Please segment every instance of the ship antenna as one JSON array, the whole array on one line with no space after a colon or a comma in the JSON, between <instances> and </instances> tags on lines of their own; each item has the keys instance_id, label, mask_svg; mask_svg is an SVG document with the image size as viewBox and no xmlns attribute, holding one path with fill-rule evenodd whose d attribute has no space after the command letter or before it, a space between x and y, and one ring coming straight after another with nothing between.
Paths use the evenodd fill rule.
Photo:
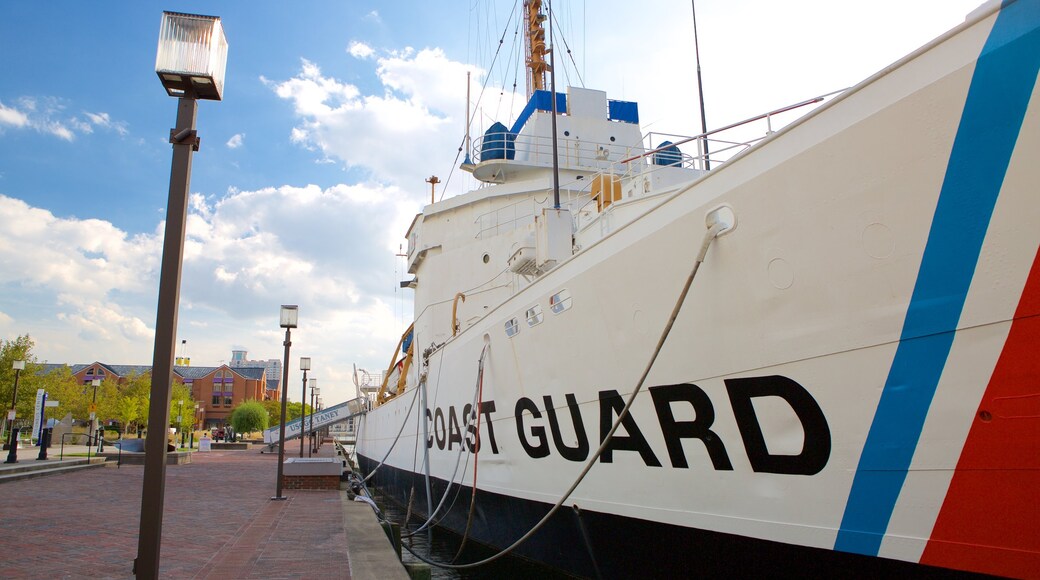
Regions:
<instances>
[{"instance_id":1,"label":"ship antenna","mask_svg":"<svg viewBox=\"0 0 1040 580\"><path fill-rule=\"evenodd\" d=\"M699 54L699 47L697 31L696 18L695 0L691 0L691 6L693 13L693 21L695 50L696 70L702 129L702 134L707 134L703 87ZM709 152L707 138L706 136L699 140L699 144L703 152L704 169L710 169Z\"/></svg>"},{"instance_id":2,"label":"ship antenna","mask_svg":"<svg viewBox=\"0 0 1040 580\"><path fill-rule=\"evenodd\" d=\"M547 0L547 8L549 16L549 39L550 45L548 51L550 60L548 69L550 74L550 87L552 107L552 118L551 122L552 142L553 186L554 209L560 209L559 172L558 145L557 122L557 100L554 63L554 51L553 24L551 0Z\"/></svg>"},{"instance_id":3,"label":"ship antenna","mask_svg":"<svg viewBox=\"0 0 1040 580\"><path fill-rule=\"evenodd\" d=\"M465 143L466 150L465 155L464 164L468 165L472 163L470 157L470 152L472 147L471 143L470 128L470 108L471 102L470 93L471 85L470 81L471 71L467 71L467 79L466 86L467 90L466 97L466 112Z\"/></svg>"}]
</instances>

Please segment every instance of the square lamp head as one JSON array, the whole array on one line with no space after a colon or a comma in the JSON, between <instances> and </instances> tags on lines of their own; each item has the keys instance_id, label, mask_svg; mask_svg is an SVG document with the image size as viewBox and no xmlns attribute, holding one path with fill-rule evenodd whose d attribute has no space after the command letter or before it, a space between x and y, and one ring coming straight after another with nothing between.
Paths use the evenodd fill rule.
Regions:
<instances>
[{"instance_id":1,"label":"square lamp head","mask_svg":"<svg viewBox=\"0 0 1040 580\"><path fill-rule=\"evenodd\" d=\"M12 365L12 369L15 370L24 370L25 368L25 361L23 360L15 360Z\"/></svg>"},{"instance_id":2,"label":"square lamp head","mask_svg":"<svg viewBox=\"0 0 1040 580\"><path fill-rule=\"evenodd\" d=\"M311 357L300 357L300 370L309 371L311 368Z\"/></svg>"},{"instance_id":3,"label":"square lamp head","mask_svg":"<svg viewBox=\"0 0 1040 580\"><path fill-rule=\"evenodd\" d=\"M282 305L280 312L280 327L285 328L296 328L298 321L298 305Z\"/></svg>"},{"instance_id":4,"label":"square lamp head","mask_svg":"<svg viewBox=\"0 0 1040 580\"><path fill-rule=\"evenodd\" d=\"M219 17L197 15L165 11L162 16L156 63L156 71L169 96L222 101L228 47Z\"/></svg>"}]
</instances>

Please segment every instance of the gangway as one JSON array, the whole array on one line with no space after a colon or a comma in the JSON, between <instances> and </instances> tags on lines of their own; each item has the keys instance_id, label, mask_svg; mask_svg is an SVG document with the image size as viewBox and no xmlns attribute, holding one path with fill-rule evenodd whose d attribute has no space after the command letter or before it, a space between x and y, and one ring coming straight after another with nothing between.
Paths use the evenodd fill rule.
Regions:
<instances>
[{"instance_id":1,"label":"gangway","mask_svg":"<svg viewBox=\"0 0 1040 580\"><path fill-rule=\"evenodd\" d=\"M346 421L367 411L367 399L359 397L306 416L306 429L302 429L303 425L303 419L296 419L285 424L285 439L289 440L299 437L304 433L309 433L340 422ZM280 426L275 426L264 431L263 435L265 444L272 446L279 442Z\"/></svg>"}]
</instances>

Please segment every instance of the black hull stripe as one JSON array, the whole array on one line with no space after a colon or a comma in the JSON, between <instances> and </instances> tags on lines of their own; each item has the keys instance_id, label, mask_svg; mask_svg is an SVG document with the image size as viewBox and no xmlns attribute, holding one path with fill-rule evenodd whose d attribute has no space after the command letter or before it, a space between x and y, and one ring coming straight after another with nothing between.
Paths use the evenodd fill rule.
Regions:
<instances>
[{"instance_id":1,"label":"black hull stripe","mask_svg":"<svg viewBox=\"0 0 1040 580\"><path fill-rule=\"evenodd\" d=\"M513 553L578 576L595 578L596 572L589 554L591 549L603 578L749 577L887 578L980 578L974 574L889 559L801 546L590 511L581 509L581 521L572 509L560 509L541 530ZM469 536L471 540L500 549L510 545L538 522L552 508L549 504L478 490L475 513ZM413 525L425 520L426 498L423 474L398 469L384 464L369 482L400 503L406 504L414 486L413 515ZM440 525L461 535L465 528L470 502L470 488L454 486L445 505L452 505ZM433 505L437 505L447 486L446 480L431 478ZM361 471L366 473L379 463L358 454ZM583 524L591 545L587 547L582 530Z\"/></svg>"}]
</instances>

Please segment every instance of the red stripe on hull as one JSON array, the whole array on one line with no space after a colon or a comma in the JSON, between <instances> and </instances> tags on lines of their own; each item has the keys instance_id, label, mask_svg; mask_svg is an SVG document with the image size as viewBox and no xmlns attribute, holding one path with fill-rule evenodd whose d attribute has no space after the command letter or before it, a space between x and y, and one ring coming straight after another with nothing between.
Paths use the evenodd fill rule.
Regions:
<instances>
[{"instance_id":1,"label":"red stripe on hull","mask_svg":"<svg viewBox=\"0 0 1040 580\"><path fill-rule=\"evenodd\" d=\"M976 414L944 502L921 560L925 564L1016 577L1038 577L1040 573L1040 315L1040 257L1039 253L1034 261L1004 347Z\"/></svg>"}]
</instances>

